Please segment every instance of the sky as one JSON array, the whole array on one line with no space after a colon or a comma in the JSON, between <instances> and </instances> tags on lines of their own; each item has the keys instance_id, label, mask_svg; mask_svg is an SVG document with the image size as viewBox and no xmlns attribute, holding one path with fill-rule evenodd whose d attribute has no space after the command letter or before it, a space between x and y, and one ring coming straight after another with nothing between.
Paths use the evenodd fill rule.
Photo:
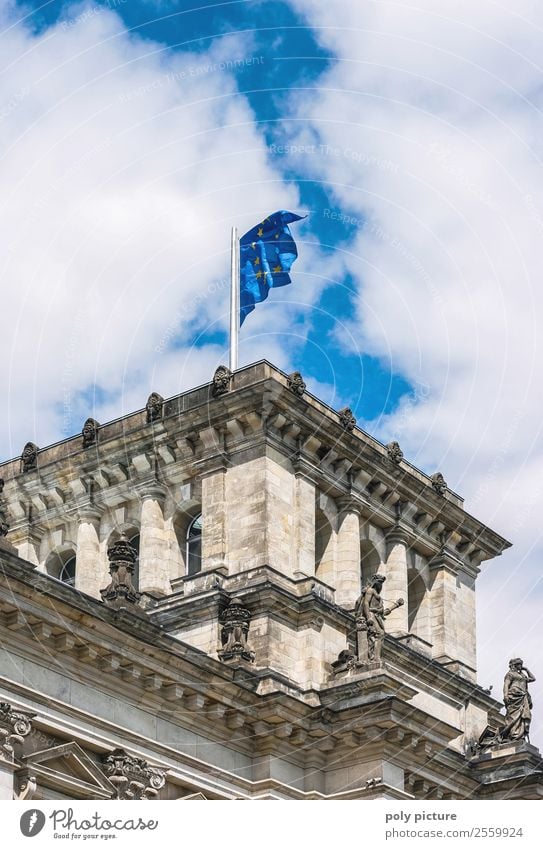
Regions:
<instances>
[{"instance_id":1,"label":"sky","mask_svg":"<svg viewBox=\"0 0 543 849\"><path fill-rule=\"evenodd\" d=\"M195 4L165 0L116 0L77 3L0 0L0 265L2 299L0 456L18 456L28 439L42 446L79 432L88 415L102 422L142 407L151 390L169 396L208 381L217 365L227 361L229 242L231 225L243 233L278 208L308 215L292 227L299 249L291 286L277 290L246 319L240 336L240 366L264 358L286 371L301 370L311 390L333 407L350 406L363 427L382 441L398 438L408 460L430 473L440 469L452 489L464 496L466 509L514 543L512 550L483 567L478 582L479 681L499 695L508 659L520 654L535 675L533 736L543 742L543 658L539 644L543 610L541 512L543 463L540 251L543 229L541 40L543 36L543 7L532 0L505 2L450 0L342 0L341 5L308 0L238 0Z\"/></svg>"}]
</instances>

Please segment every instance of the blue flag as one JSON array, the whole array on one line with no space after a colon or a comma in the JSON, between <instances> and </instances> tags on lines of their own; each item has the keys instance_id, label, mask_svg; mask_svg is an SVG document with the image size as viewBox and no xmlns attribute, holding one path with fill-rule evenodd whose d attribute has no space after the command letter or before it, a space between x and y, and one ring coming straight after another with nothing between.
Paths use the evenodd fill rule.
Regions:
<instances>
[{"instance_id":1,"label":"blue flag","mask_svg":"<svg viewBox=\"0 0 543 849\"><path fill-rule=\"evenodd\" d=\"M296 245L291 235L288 224L306 217L282 210L274 213L242 236L240 240L240 327L247 316L255 308L255 304L264 301L268 296L270 288L284 286L292 283L289 274L292 264L298 255Z\"/></svg>"}]
</instances>

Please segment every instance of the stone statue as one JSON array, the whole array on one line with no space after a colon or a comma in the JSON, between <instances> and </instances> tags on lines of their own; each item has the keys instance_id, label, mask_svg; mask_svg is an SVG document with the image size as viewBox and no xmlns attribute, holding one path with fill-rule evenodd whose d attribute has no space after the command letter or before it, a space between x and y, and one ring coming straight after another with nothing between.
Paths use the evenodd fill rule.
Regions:
<instances>
[{"instance_id":1,"label":"stone statue","mask_svg":"<svg viewBox=\"0 0 543 849\"><path fill-rule=\"evenodd\" d=\"M100 425L94 418L88 418L85 422L82 430L83 444L84 449L96 444Z\"/></svg>"},{"instance_id":2,"label":"stone statue","mask_svg":"<svg viewBox=\"0 0 543 849\"><path fill-rule=\"evenodd\" d=\"M396 441L391 441L386 445L387 455L389 460L393 463L397 465L401 462L404 456L403 452L400 447L399 443Z\"/></svg>"},{"instance_id":3,"label":"stone statue","mask_svg":"<svg viewBox=\"0 0 543 849\"><path fill-rule=\"evenodd\" d=\"M523 664L522 658L514 658L509 661L509 669L504 678L503 697L506 710L505 723L496 731L489 727L484 730L479 739L476 748L480 750L493 746L518 741L524 741L529 742L529 732L531 720L532 699L528 691L528 684L537 680Z\"/></svg>"},{"instance_id":4,"label":"stone statue","mask_svg":"<svg viewBox=\"0 0 543 849\"><path fill-rule=\"evenodd\" d=\"M23 473L37 469L38 457L38 448L33 442L28 442L24 448L21 457L21 470Z\"/></svg>"},{"instance_id":5,"label":"stone statue","mask_svg":"<svg viewBox=\"0 0 543 849\"><path fill-rule=\"evenodd\" d=\"M524 667L522 659L515 658L509 661L509 669L505 676L504 681L503 697L506 710L505 724L499 730L500 742L524 739L529 742L529 733L531 718L532 699L528 691L528 684L534 682L535 678L528 669Z\"/></svg>"},{"instance_id":6,"label":"stone statue","mask_svg":"<svg viewBox=\"0 0 543 849\"><path fill-rule=\"evenodd\" d=\"M292 392L300 397L303 396L306 389L306 385L300 372L299 371L295 371L288 375L287 379L287 383L288 387Z\"/></svg>"},{"instance_id":7,"label":"stone statue","mask_svg":"<svg viewBox=\"0 0 543 849\"><path fill-rule=\"evenodd\" d=\"M355 607L355 614L357 633L357 650L359 662L380 662L385 632L384 619L395 609L404 604L404 599L400 598L386 609L381 594L383 584L386 580L385 576L376 574L371 578L369 583L364 587Z\"/></svg>"},{"instance_id":8,"label":"stone statue","mask_svg":"<svg viewBox=\"0 0 543 849\"><path fill-rule=\"evenodd\" d=\"M104 589L100 590L103 602L117 609L124 606L128 603L135 606L140 600L140 594L135 588L132 582L137 556L137 550L131 544L123 533L118 541L108 548L107 553L109 561L111 583Z\"/></svg>"},{"instance_id":9,"label":"stone statue","mask_svg":"<svg viewBox=\"0 0 543 849\"><path fill-rule=\"evenodd\" d=\"M162 420L164 400L162 396L156 392L152 392L149 397L146 403L146 420L147 424Z\"/></svg>"},{"instance_id":10,"label":"stone statue","mask_svg":"<svg viewBox=\"0 0 543 849\"><path fill-rule=\"evenodd\" d=\"M351 432L356 425L356 419L352 411L348 406L339 410L338 414L340 419L340 423L344 430Z\"/></svg>"},{"instance_id":11,"label":"stone statue","mask_svg":"<svg viewBox=\"0 0 543 849\"><path fill-rule=\"evenodd\" d=\"M241 659L253 662L256 654L248 647L247 640L251 616L250 611L244 607L239 599L233 598L220 616L220 622L222 626L221 635L222 647L217 654L221 660Z\"/></svg>"},{"instance_id":12,"label":"stone statue","mask_svg":"<svg viewBox=\"0 0 543 849\"><path fill-rule=\"evenodd\" d=\"M445 496L448 486L446 482L442 473L437 472L431 476L431 484L436 493L441 496Z\"/></svg>"},{"instance_id":13,"label":"stone statue","mask_svg":"<svg viewBox=\"0 0 543 849\"><path fill-rule=\"evenodd\" d=\"M233 374L231 370L223 365L219 365L215 371L212 382L212 393L213 397L218 397L229 391L231 381Z\"/></svg>"}]
</instances>

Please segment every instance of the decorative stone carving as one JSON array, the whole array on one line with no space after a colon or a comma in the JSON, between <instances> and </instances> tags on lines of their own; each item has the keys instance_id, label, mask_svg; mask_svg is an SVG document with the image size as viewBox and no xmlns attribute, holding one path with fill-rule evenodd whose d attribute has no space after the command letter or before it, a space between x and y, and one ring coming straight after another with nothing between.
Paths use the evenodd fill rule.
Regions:
<instances>
[{"instance_id":1,"label":"decorative stone carving","mask_svg":"<svg viewBox=\"0 0 543 849\"><path fill-rule=\"evenodd\" d=\"M227 367L221 364L215 371L212 383L212 393L213 397L218 397L229 391L232 374L231 370Z\"/></svg>"},{"instance_id":2,"label":"decorative stone carving","mask_svg":"<svg viewBox=\"0 0 543 849\"><path fill-rule=\"evenodd\" d=\"M364 587L355 607L355 614L357 634L357 651L359 663L381 663L382 646L384 641L385 629L384 619L395 609L404 604L404 599L400 598L385 609L381 593L383 584L386 580L385 576L375 574L370 580L369 584Z\"/></svg>"},{"instance_id":3,"label":"decorative stone carving","mask_svg":"<svg viewBox=\"0 0 543 849\"><path fill-rule=\"evenodd\" d=\"M98 435L100 425L94 418L88 418L85 423L82 430L83 444L83 448L87 448L97 443Z\"/></svg>"},{"instance_id":4,"label":"decorative stone carving","mask_svg":"<svg viewBox=\"0 0 543 849\"><path fill-rule=\"evenodd\" d=\"M439 496L444 496L447 490L447 484L442 473L438 472L431 476L432 487L436 492Z\"/></svg>"},{"instance_id":5,"label":"decorative stone carving","mask_svg":"<svg viewBox=\"0 0 543 849\"><path fill-rule=\"evenodd\" d=\"M9 703L0 702L0 760L5 760L13 763L15 756L15 748L23 745L24 739L30 732L32 728L31 721L35 715L19 711L15 711Z\"/></svg>"},{"instance_id":6,"label":"decorative stone carving","mask_svg":"<svg viewBox=\"0 0 543 849\"><path fill-rule=\"evenodd\" d=\"M0 549L16 554L17 550L6 538L10 525L7 516L5 506L0 500ZM0 497L2 492L4 482L0 479Z\"/></svg>"},{"instance_id":7,"label":"decorative stone carving","mask_svg":"<svg viewBox=\"0 0 543 849\"><path fill-rule=\"evenodd\" d=\"M164 400L162 396L156 392L152 392L147 400L146 404L147 424L162 420Z\"/></svg>"},{"instance_id":8,"label":"decorative stone carving","mask_svg":"<svg viewBox=\"0 0 543 849\"><path fill-rule=\"evenodd\" d=\"M357 657L347 649L340 652L337 660L331 664L334 674L337 674L351 670L356 668L357 662Z\"/></svg>"},{"instance_id":9,"label":"decorative stone carving","mask_svg":"<svg viewBox=\"0 0 543 849\"><path fill-rule=\"evenodd\" d=\"M404 456L403 452L400 447L399 443L396 441L392 441L386 445L386 447L388 458L391 462L397 465L401 462Z\"/></svg>"},{"instance_id":10,"label":"decorative stone carving","mask_svg":"<svg viewBox=\"0 0 543 849\"><path fill-rule=\"evenodd\" d=\"M222 648L218 653L220 660L237 660L241 659L253 662L256 654L248 648L247 640L251 616L250 611L242 605L241 601L233 598L220 615L220 622L222 626L221 635Z\"/></svg>"},{"instance_id":11,"label":"decorative stone carving","mask_svg":"<svg viewBox=\"0 0 543 849\"><path fill-rule=\"evenodd\" d=\"M304 395L306 389L306 385L300 372L299 371L295 371L288 375L287 379L287 383L288 387L292 392L300 397Z\"/></svg>"},{"instance_id":12,"label":"decorative stone carving","mask_svg":"<svg viewBox=\"0 0 543 849\"><path fill-rule=\"evenodd\" d=\"M156 798L158 791L165 785L165 770L149 766L146 760L129 755L123 748L117 748L103 758L103 770L105 774L116 789L115 798L121 800L146 800Z\"/></svg>"},{"instance_id":13,"label":"decorative stone carving","mask_svg":"<svg viewBox=\"0 0 543 849\"><path fill-rule=\"evenodd\" d=\"M6 536L8 532L9 528L9 524L7 520L7 517L2 505L0 503L0 539Z\"/></svg>"},{"instance_id":14,"label":"decorative stone carving","mask_svg":"<svg viewBox=\"0 0 543 849\"><path fill-rule=\"evenodd\" d=\"M140 595L134 587L132 582L137 556L137 552L123 533L118 541L108 548L107 553L110 567L111 583L104 589L100 591L103 602L112 607L118 609L127 605L136 605L140 599Z\"/></svg>"},{"instance_id":15,"label":"decorative stone carving","mask_svg":"<svg viewBox=\"0 0 543 849\"><path fill-rule=\"evenodd\" d=\"M357 422L355 417L352 411L349 407L346 407L341 409L338 413L340 420L341 425L345 431L351 432L355 427Z\"/></svg>"},{"instance_id":16,"label":"decorative stone carving","mask_svg":"<svg viewBox=\"0 0 543 849\"><path fill-rule=\"evenodd\" d=\"M33 442L28 442L24 448L21 457L21 472L28 472L37 469L39 448Z\"/></svg>"},{"instance_id":17,"label":"decorative stone carving","mask_svg":"<svg viewBox=\"0 0 543 849\"><path fill-rule=\"evenodd\" d=\"M37 780L35 775L29 774L27 770L23 770L24 774L19 776L17 790L14 798L19 801L29 801L34 798L37 788Z\"/></svg>"},{"instance_id":18,"label":"decorative stone carving","mask_svg":"<svg viewBox=\"0 0 543 849\"><path fill-rule=\"evenodd\" d=\"M528 690L528 684L536 680L530 671L524 666L522 658L514 658L509 661L509 669L504 678L503 697L506 710L505 722L497 731L487 726L477 744L477 749L482 750L494 745L510 744L521 741L529 742L529 734L532 712L532 700Z\"/></svg>"}]
</instances>

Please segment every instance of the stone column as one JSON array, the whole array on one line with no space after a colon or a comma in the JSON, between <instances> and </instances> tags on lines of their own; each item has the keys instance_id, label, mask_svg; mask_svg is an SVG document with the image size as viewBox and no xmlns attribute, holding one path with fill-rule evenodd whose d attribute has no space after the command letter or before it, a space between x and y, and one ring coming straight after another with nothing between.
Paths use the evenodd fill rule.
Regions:
<instances>
[{"instance_id":1,"label":"stone column","mask_svg":"<svg viewBox=\"0 0 543 849\"><path fill-rule=\"evenodd\" d=\"M385 627L387 632L393 636L402 636L408 633L408 574L407 551L407 537L404 532L397 528L393 528L386 534L387 554L386 568L382 571L387 579L383 587L382 594L385 601L385 608L395 602L400 598L404 599L404 604L392 611L386 619Z\"/></svg>"},{"instance_id":2,"label":"stone column","mask_svg":"<svg viewBox=\"0 0 543 849\"><path fill-rule=\"evenodd\" d=\"M0 702L0 800L14 800L14 772L20 768L15 761L16 751L19 755L25 738L31 731L31 721L34 715L13 710L12 706L5 702Z\"/></svg>"},{"instance_id":3,"label":"stone column","mask_svg":"<svg viewBox=\"0 0 543 849\"><path fill-rule=\"evenodd\" d=\"M153 482L139 489L141 501L139 568L139 584L136 590L157 595L165 595L171 592L169 569L169 549L168 534L165 528L163 509L166 492L165 488L157 482Z\"/></svg>"},{"instance_id":4,"label":"stone column","mask_svg":"<svg viewBox=\"0 0 543 849\"><path fill-rule=\"evenodd\" d=\"M18 767L12 762L0 758L0 801L7 800L13 800L14 796L14 772Z\"/></svg>"},{"instance_id":5,"label":"stone column","mask_svg":"<svg viewBox=\"0 0 543 849\"><path fill-rule=\"evenodd\" d=\"M360 556L360 512L357 504L350 499L345 499L338 502L339 512L339 526L337 546L336 571L336 587L335 600L338 605L350 609L354 608L356 601L360 595L361 587Z\"/></svg>"},{"instance_id":6,"label":"stone column","mask_svg":"<svg viewBox=\"0 0 543 849\"><path fill-rule=\"evenodd\" d=\"M431 638L433 646L433 658L440 662L446 662L458 659L457 612L457 569L454 562L443 553L433 558L429 564L430 571L434 574L431 590Z\"/></svg>"},{"instance_id":7,"label":"stone column","mask_svg":"<svg viewBox=\"0 0 543 849\"><path fill-rule=\"evenodd\" d=\"M79 591L100 599L100 590L104 585L104 570L100 550L99 532L101 513L98 509L92 506L80 508L76 544L76 561L75 588Z\"/></svg>"}]
</instances>

